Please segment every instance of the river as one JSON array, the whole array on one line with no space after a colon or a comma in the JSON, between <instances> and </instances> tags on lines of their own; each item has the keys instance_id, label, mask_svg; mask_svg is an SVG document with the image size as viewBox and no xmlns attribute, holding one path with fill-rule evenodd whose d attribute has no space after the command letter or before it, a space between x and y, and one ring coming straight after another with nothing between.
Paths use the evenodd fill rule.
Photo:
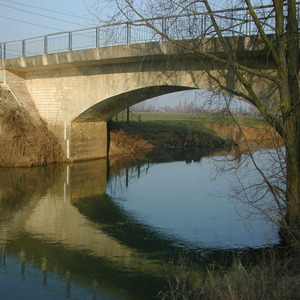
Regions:
<instances>
[{"instance_id":1,"label":"river","mask_svg":"<svg viewBox=\"0 0 300 300\"><path fill-rule=\"evenodd\" d=\"M202 266L236 253L259 250L279 242L276 226L259 213L256 209L236 199L238 184L250 184L249 178L256 179L258 175L250 176L254 166L246 163L244 156L239 157L215 155L210 157L203 157L198 153L188 154L169 151L162 153L153 153L145 159L132 158L90 161L65 165L52 165L44 167L0 169L0 299L155 299L159 291L167 289L167 283L164 278L166 268L183 253ZM239 164L238 177L235 172L220 172L220 167L233 170ZM266 200L263 205L271 205Z\"/></svg>"}]
</instances>

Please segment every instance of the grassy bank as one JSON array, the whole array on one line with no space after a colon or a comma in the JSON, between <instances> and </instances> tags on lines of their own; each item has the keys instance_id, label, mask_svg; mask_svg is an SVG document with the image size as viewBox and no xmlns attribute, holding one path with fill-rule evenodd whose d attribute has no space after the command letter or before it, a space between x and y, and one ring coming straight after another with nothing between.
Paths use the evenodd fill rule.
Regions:
<instances>
[{"instance_id":1,"label":"grassy bank","mask_svg":"<svg viewBox=\"0 0 300 300\"><path fill-rule=\"evenodd\" d=\"M147 140L140 137L136 134L130 134L127 132L121 127L120 128L116 128L108 133L110 134L110 138L109 155L112 156L119 155L130 154L142 151L146 151L152 149L153 149L154 146L148 141Z\"/></svg>"},{"instance_id":2,"label":"grassy bank","mask_svg":"<svg viewBox=\"0 0 300 300\"><path fill-rule=\"evenodd\" d=\"M153 128L158 128L162 129L166 127L176 129L187 129L191 127L199 128L206 127L210 127L210 124L221 125L233 125L234 121L232 120L231 116L219 114L177 114L159 113L153 112L155 113L135 113L135 116L130 114L130 123L139 123L137 116L140 116L142 122ZM267 126L267 125L263 118L259 116L252 116L243 115L239 116L235 116L236 121L242 126L248 126L246 127L257 126ZM118 117L120 123L125 123L125 115L121 113Z\"/></svg>"},{"instance_id":3,"label":"grassy bank","mask_svg":"<svg viewBox=\"0 0 300 300\"><path fill-rule=\"evenodd\" d=\"M184 257L171 267L166 268L166 279L169 285L169 291L160 293L160 299L184 299L189 300L193 299L218 300L230 299L231 300L239 300L243 299L252 300L262 299L266 300L285 299L299 299L300 295L300 263L299 256L282 255L276 249L266 250L264 255L254 261L243 262L239 257L235 258L232 264L229 268L224 268L214 264L205 271L201 270L196 266L192 264Z\"/></svg>"},{"instance_id":4,"label":"grassy bank","mask_svg":"<svg viewBox=\"0 0 300 300\"><path fill-rule=\"evenodd\" d=\"M201 122L191 119L191 115L151 114L142 114L142 122L138 122L136 119L128 123L123 121L113 122L112 127L111 141L115 140L114 139L115 132L122 131L126 132L129 136L133 137L133 136L148 142L155 147L163 148L198 149L205 149L211 151L219 150L223 149L226 142L226 140L219 136L212 130L204 126Z\"/></svg>"},{"instance_id":5,"label":"grassy bank","mask_svg":"<svg viewBox=\"0 0 300 300\"><path fill-rule=\"evenodd\" d=\"M273 148L281 144L281 139L271 127L266 124L263 118L254 116L234 116L235 120L230 116L226 116L218 114L176 114L154 113L139 113L131 116L129 124L124 120L124 115L118 115L118 122L113 121L113 130L118 130L123 129L131 136L136 136L143 140L147 141L156 147L173 148L177 147L211 149L220 150L233 142L240 145L242 151L246 151L261 148Z\"/></svg>"}]
</instances>

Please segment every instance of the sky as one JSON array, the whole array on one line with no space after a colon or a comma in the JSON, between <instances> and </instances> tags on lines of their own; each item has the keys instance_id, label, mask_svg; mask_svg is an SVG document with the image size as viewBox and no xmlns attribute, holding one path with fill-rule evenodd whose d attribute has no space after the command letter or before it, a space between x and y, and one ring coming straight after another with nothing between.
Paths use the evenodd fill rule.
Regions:
<instances>
[{"instance_id":1,"label":"sky","mask_svg":"<svg viewBox=\"0 0 300 300\"><path fill-rule=\"evenodd\" d=\"M94 11L93 6L96 0L25 0L0 0L0 41L2 42L38 36L56 32L67 31L88 27L92 27L98 25L96 19L93 15Z\"/></svg>"},{"instance_id":2,"label":"sky","mask_svg":"<svg viewBox=\"0 0 300 300\"><path fill-rule=\"evenodd\" d=\"M242 109L249 111L251 105L243 101L232 98L225 97L221 95L218 95L208 91L200 90L187 90L185 91L172 93L150 99L145 101L146 103L145 108L149 103L157 109L166 106L173 107L181 105L183 107L191 102L196 107L200 109L207 110L219 110L227 107L233 112L237 112Z\"/></svg>"},{"instance_id":3,"label":"sky","mask_svg":"<svg viewBox=\"0 0 300 300\"><path fill-rule=\"evenodd\" d=\"M97 17L103 20L107 19L107 15L111 14L115 11L113 5L114 1L105 0L32 0L0 0L0 42L3 42L21 39L65 31L69 31L82 28L100 25ZM217 3L217 8L221 8L227 0L209 0L213 3ZM99 8L97 8L97 2L99 2Z\"/></svg>"},{"instance_id":4,"label":"sky","mask_svg":"<svg viewBox=\"0 0 300 300\"><path fill-rule=\"evenodd\" d=\"M27 0L0 0L0 42L4 42L13 40L26 38L64 31L69 31L82 28L95 26L99 25L98 17L102 20L107 20L107 15L111 15L115 10L113 4L114 0ZM239 0L210 0L210 3L217 9L228 8L228 3L232 3ZM252 4L268 4L271 0L252 0ZM99 7L97 9L97 3L99 3Z\"/></svg>"}]
</instances>

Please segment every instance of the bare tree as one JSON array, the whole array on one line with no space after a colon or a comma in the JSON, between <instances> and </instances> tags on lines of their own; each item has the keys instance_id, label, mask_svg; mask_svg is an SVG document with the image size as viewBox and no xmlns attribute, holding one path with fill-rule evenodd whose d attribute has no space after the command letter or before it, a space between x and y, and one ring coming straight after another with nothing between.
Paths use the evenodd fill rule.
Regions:
<instances>
[{"instance_id":1,"label":"bare tree","mask_svg":"<svg viewBox=\"0 0 300 300\"><path fill-rule=\"evenodd\" d=\"M139 26L143 25L151 29L154 35L159 36L165 41L193 54L206 58L222 67L216 72L207 71L209 77L216 85L219 91L239 98L251 103L257 108L268 124L284 139L285 152L279 151L284 157L281 174L285 180L285 184L280 186L276 184L257 167L264 181L278 206L281 216L281 226L288 242L300 246L300 108L299 85L299 9L300 3L295 0L279 0L259 1L241 0L234 2L230 0L231 10L220 10L216 5L217 1L201 0L197 1L187 0L142 0L135 3L129 0L121 1L115 0L121 16L134 26L133 19L140 19ZM268 68L259 68L255 59L250 59L247 55L247 50L252 50L256 47L263 50L265 65L272 65L272 71ZM217 40L222 50L214 52L206 51L205 45ZM158 25L153 18L158 16L166 17L163 26ZM256 87L258 81L267 87L265 93L259 92ZM238 51L242 40L244 52Z\"/></svg>"}]
</instances>

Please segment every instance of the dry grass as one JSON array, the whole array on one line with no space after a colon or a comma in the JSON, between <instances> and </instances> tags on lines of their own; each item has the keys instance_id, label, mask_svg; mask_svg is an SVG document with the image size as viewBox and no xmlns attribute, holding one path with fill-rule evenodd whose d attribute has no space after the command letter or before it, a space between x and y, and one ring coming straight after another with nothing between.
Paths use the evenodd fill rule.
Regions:
<instances>
[{"instance_id":1,"label":"dry grass","mask_svg":"<svg viewBox=\"0 0 300 300\"><path fill-rule=\"evenodd\" d=\"M219 124L215 125L211 125L210 127L216 134L224 139L229 139L233 140L237 143L244 149L251 148L249 149L257 148L261 148L266 149L276 147L279 145L282 145L283 141L281 137L277 134L273 128L267 125L261 125L249 126L241 125L239 129L236 125L226 125Z\"/></svg>"},{"instance_id":2,"label":"dry grass","mask_svg":"<svg viewBox=\"0 0 300 300\"><path fill-rule=\"evenodd\" d=\"M283 141L273 128L266 123L262 117L246 116L224 116L221 114L198 114L194 115L176 114L142 113L141 114L143 122L140 125L141 128L145 128L145 138L150 139L146 137L147 132L153 132L161 130L180 130L184 132L191 131L196 131L219 137L225 140L234 140L241 148L244 151L262 148L271 148L282 145ZM235 124L239 124L241 131L236 129L240 128ZM136 131L141 131L138 126ZM132 124L138 124L133 120Z\"/></svg>"},{"instance_id":3,"label":"dry grass","mask_svg":"<svg viewBox=\"0 0 300 300\"><path fill-rule=\"evenodd\" d=\"M141 127L137 124L133 123L131 124L113 124L114 128L123 132L132 137L141 141L147 141L152 145L157 148L162 148L166 149L170 148L183 149L191 149L214 150L219 150L223 149L225 144L225 140L209 132L201 130L196 130L189 128L185 128L179 129L169 128L166 126L162 128L159 125L158 128L144 124ZM113 138L110 140L113 141ZM140 147L141 150L143 147Z\"/></svg>"},{"instance_id":4,"label":"dry grass","mask_svg":"<svg viewBox=\"0 0 300 300\"><path fill-rule=\"evenodd\" d=\"M37 128L23 108L19 105L17 103L10 93L4 90L0 90L0 154L0 166L27 166L48 164L61 161L62 157L62 152L58 141L48 129L45 125L41 128Z\"/></svg>"},{"instance_id":5,"label":"dry grass","mask_svg":"<svg viewBox=\"0 0 300 300\"><path fill-rule=\"evenodd\" d=\"M147 141L137 136L128 134L124 130L120 129L121 130L115 130L110 132L110 146L109 155L111 156L116 155L131 154L145 149L149 149L153 148L153 145Z\"/></svg>"},{"instance_id":6,"label":"dry grass","mask_svg":"<svg viewBox=\"0 0 300 300\"><path fill-rule=\"evenodd\" d=\"M244 265L239 259L235 259L230 269L217 269L210 267L207 272L197 271L195 267L185 262L180 268L175 268L169 269L166 273L167 280L170 288L168 292L160 294L161 299L197 299L220 300L230 299L231 300L251 300L262 299L266 300L285 299L300 299L300 274L299 270L300 264L299 257L289 258L280 258L275 254L262 258L254 265Z\"/></svg>"}]
</instances>

